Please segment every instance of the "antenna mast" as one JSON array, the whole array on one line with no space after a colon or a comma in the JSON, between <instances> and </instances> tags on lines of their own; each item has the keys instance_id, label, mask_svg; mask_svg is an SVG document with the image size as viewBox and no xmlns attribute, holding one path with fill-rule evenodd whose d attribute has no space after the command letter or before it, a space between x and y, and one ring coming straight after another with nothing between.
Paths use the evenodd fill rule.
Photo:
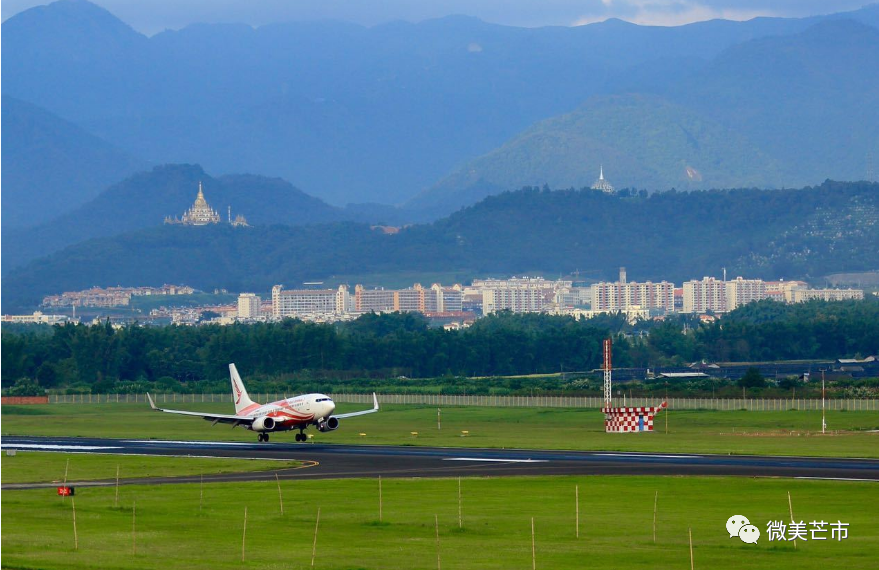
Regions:
<instances>
[{"instance_id":1,"label":"antenna mast","mask_svg":"<svg viewBox=\"0 0 879 570\"><path fill-rule=\"evenodd\" d=\"M604 399L606 408L610 408L612 397L612 387L611 364L612 344L612 340L609 338L603 341L604 363Z\"/></svg>"}]
</instances>

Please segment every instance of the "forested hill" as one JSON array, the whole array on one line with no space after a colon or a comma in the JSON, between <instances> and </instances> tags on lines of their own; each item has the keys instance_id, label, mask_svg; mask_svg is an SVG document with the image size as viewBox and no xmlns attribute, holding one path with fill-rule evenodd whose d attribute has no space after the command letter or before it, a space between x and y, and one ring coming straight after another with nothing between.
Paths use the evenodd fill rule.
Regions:
<instances>
[{"instance_id":1,"label":"forested hill","mask_svg":"<svg viewBox=\"0 0 879 570\"><path fill-rule=\"evenodd\" d=\"M9 273L3 280L3 309L32 307L43 295L95 285L157 285L168 282L185 283L201 289L266 290L281 282L290 287L307 280L340 281L339 275L363 279L371 275L452 272L457 278L541 272L551 277L576 271L591 278L612 278L620 265L626 266L632 279L667 279L677 281L718 274L724 266L732 276L802 278L835 272L876 269L879 265L879 184L826 182L815 188L767 191L750 189L630 195L628 190L612 195L590 190L553 191L530 188L494 196L435 223L407 228L395 235L386 235L361 224L339 223L298 227L264 226L250 228L165 226L81 243Z\"/></svg>"},{"instance_id":2,"label":"forested hill","mask_svg":"<svg viewBox=\"0 0 879 570\"><path fill-rule=\"evenodd\" d=\"M212 177L198 165L170 164L155 167L151 170L133 175L111 186L86 203L47 222L25 229L4 232L3 239L4 272L20 264L90 238L109 236L162 224L166 216L180 217L193 203L201 182L208 203L226 221L229 206L233 215L243 214L251 224L280 223L294 225L341 220L345 218L343 211L301 191L282 179L243 174Z\"/></svg>"}]
</instances>

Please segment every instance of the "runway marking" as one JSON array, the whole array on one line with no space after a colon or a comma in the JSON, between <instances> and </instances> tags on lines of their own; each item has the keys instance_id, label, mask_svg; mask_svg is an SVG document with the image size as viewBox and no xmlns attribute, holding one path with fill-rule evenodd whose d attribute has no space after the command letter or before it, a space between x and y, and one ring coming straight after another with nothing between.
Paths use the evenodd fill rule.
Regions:
<instances>
[{"instance_id":1,"label":"runway marking","mask_svg":"<svg viewBox=\"0 0 879 570\"><path fill-rule=\"evenodd\" d=\"M227 442L191 441L169 440L123 440L127 443L135 443L158 444L158 445L165 444L183 444L197 446L253 446L253 443L237 442Z\"/></svg>"},{"instance_id":2,"label":"runway marking","mask_svg":"<svg viewBox=\"0 0 879 570\"><path fill-rule=\"evenodd\" d=\"M479 458L459 457L457 458L444 458L444 461L463 461L486 462L518 463L545 463L549 460L520 459L488 458Z\"/></svg>"},{"instance_id":3,"label":"runway marking","mask_svg":"<svg viewBox=\"0 0 879 570\"><path fill-rule=\"evenodd\" d=\"M2 443L0 448L31 449L37 450L68 451L90 451L99 450L122 449L120 446L98 446L76 445L41 444L11 443Z\"/></svg>"},{"instance_id":4,"label":"runway marking","mask_svg":"<svg viewBox=\"0 0 879 570\"><path fill-rule=\"evenodd\" d=\"M640 458L668 458L687 459L702 458L701 456L695 455L671 455L649 454L614 453L596 453L592 455L599 456L619 457Z\"/></svg>"},{"instance_id":5,"label":"runway marking","mask_svg":"<svg viewBox=\"0 0 879 570\"><path fill-rule=\"evenodd\" d=\"M806 476L795 476L794 479L819 480L844 481L867 482L879 482L879 479L859 478L832 477Z\"/></svg>"}]
</instances>

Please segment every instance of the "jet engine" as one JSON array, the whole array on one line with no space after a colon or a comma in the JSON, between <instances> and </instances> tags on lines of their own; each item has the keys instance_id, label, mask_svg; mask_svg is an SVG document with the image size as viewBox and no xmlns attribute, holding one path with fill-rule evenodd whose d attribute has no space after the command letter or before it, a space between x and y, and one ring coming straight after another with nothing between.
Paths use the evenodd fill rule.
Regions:
<instances>
[{"instance_id":1,"label":"jet engine","mask_svg":"<svg viewBox=\"0 0 879 570\"><path fill-rule=\"evenodd\" d=\"M272 418L268 416L263 416L253 421L250 428L254 431L263 432L271 431L275 429L276 425L276 421Z\"/></svg>"},{"instance_id":2,"label":"jet engine","mask_svg":"<svg viewBox=\"0 0 879 570\"><path fill-rule=\"evenodd\" d=\"M338 429L339 425L339 421L336 417L332 417L332 416L325 420L326 421L321 421L318 425L319 431L324 432L332 431Z\"/></svg>"}]
</instances>

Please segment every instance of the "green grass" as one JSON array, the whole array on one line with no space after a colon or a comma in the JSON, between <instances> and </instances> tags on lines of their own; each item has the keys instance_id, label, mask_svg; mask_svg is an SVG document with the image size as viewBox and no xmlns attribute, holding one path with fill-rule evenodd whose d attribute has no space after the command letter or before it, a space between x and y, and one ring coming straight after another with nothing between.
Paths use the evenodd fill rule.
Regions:
<instances>
[{"instance_id":1,"label":"green grass","mask_svg":"<svg viewBox=\"0 0 879 570\"><path fill-rule=\"evenodd\" d=\"M657 416L655 433L607 434L603 432L603 415L595 410L552 408L447 407L442 409L442 430L437 430L437 411L436 407L385 405L378 414L342 420L339 431L323 434L311 429L315 442L448 446L703 453L879 457L879 431L879 415L875 412L827 412L828 430L840 430L838 435L820 435L821 413L810 411L760 412L728 411L670 411L668 417L668 434L664 433L666 411ZM51 435L138 438L256 441L255 433L222 425L214 426L200 419L152 412L146 404L55 404L39 406L2 406L2 435ZM230 414L230 404L181 404L176 407ZM291 432L272 435L272 441L294 442ZM339 412L363 409L364 405L340 404ZM463 430L469 431L468 437L462 437Z\"/></svg>"},{"instance_id":2,"label":"green grass","mask_svg":"<svg viewBox=\"0 0 879 570\"><path fill-rule=\"evenodd\" d=\"M4 457L2 463L2 483L62 482L67 469L67 482L115 478L118 465L120 478L135 477L161 477L287 469L300 466L302 462L240 459L139 456L107 454L69 454L29 451L18 451L14 457Z\"/></svg>"},{"instance_id":3,"label":"green grass","mask_svg":"<svg viewBox=\"0 0 879 570\"><path fill-rule=\"evenodd\" d=\"M133 486L120 488L120 508L113 508L113 488L81 488L75 498L79 551L74 550L72 501L54 496L51 490L2 492L3 567L13 568L310 568L316 513L321 512L314 567L323 569L428 569L437 567L434 515L438 517L442 569L531 568L531 522L534 518L537 568L689 568L688 528L692 529L695 568L750 570L784 568L810 570L875 568L879 553L876 513L879 509L879 490L871 483L734 478L585 476L581 477L493 478L462 479L464 530L459 529L456 479L385 479L383 483L383 522L378 522L378 480L283 481L284 515L280 514L276 483L205 484L203 508L199 509L199 485ZM849 539L842 541L799 541L797 545L767 541L766 526L770 520L788 520L788 491L796 519L849 522ZM731 515L745 515L762 530L758 545L748 545L727 535L724 524ZM579 484L581 537L575 538L574 487ZM653 499L658 491L657 542L652 539ZM133 554L132 517L136 501L137 555ZM247 510L245 563L241 561L245 506Z\"/></svg>"}]
</instances>

